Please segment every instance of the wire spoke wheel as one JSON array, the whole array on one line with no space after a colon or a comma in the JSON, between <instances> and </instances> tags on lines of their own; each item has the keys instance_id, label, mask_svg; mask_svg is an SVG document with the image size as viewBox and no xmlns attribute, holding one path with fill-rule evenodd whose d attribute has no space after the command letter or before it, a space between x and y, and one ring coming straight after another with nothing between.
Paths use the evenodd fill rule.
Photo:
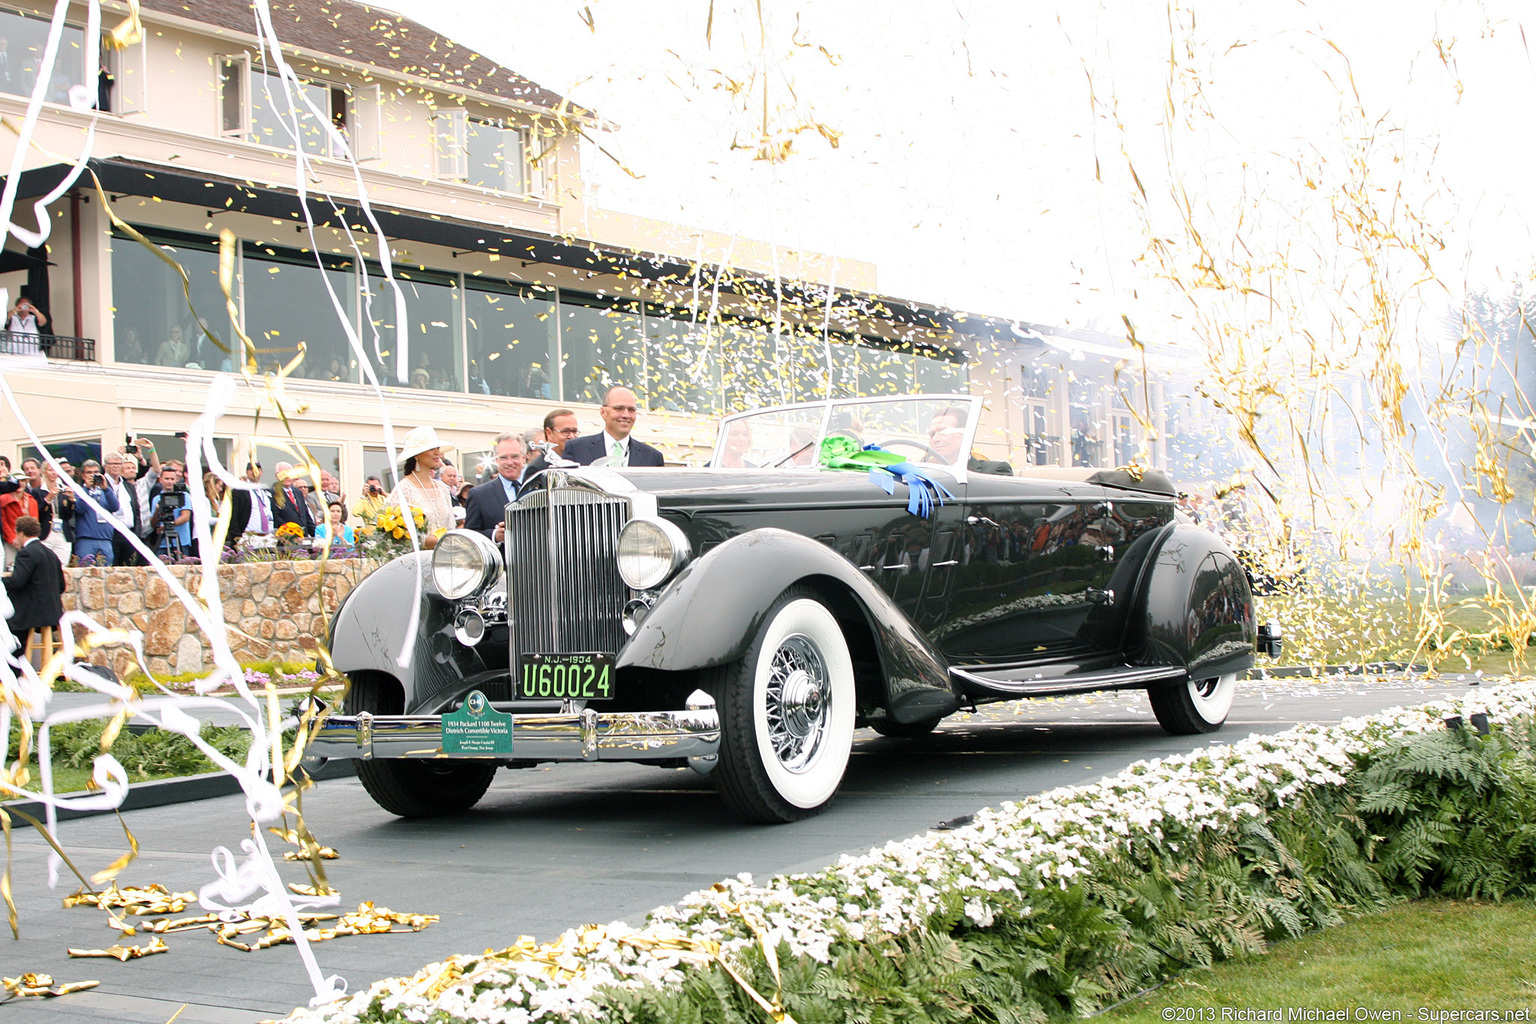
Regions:
<instances>
[{"instance_id":1,"label":"wire spoke wheel","mask_svg":"<svg viewBox=\"0 0 1536 1024\"><path fill-rule=\"evenodd\" d=\"M826 737L830 718L830 706L826 698L829 684L825 663L812 642L801 634L784 639L772 656L765 697L768 734L778 760L790 771L801 770L814 759Z\"/></svg>"},{"instance_id":2,"label":"wire spoke wheel","mask_svg":"<svg viewBox=\"0 0 1536 1024\"><path fill-rule=\"evenodd\" d=\"M712 775L725 802L739 815L753 821L782 822L808 817L823 809L839 787L851 752L856 710L852 663L842 631L833 615L809 589L793 587L774 603L743 659L705 674L706 687L714 694L721 716L722 737L720 759Z\"/></svg>"}]
</instances>

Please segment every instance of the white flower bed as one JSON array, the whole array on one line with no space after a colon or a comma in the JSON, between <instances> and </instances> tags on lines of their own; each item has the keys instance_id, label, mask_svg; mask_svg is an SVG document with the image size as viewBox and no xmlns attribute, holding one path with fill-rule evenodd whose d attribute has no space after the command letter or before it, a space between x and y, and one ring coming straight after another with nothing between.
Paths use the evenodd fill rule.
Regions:
<instances>
[{"instance_id":1,"label":"white flower bed","mask_svg":"<svg viewBox=\"0 0 1536 1024\"><path fill-rule=\"evenodd\" d=\"M1520 683L1488 688L1460 702L1443 701L1346 721L1335 727L1301 726L1275 736L1259 736L1182 755L1141 762L1097 784L1066 788L980 812L968 826L895 842L817 873L777 877L760 886L745 874L651 912L645 927L634 931L622 923L570 932L541 948L529 942L501 957L458 957L426 968L411 979L387 979L337 1003L292 1014L290 1022L357 1022L377 998L382 1009L416 1022L451 1017L488 1022L562 1021L597 1010L591 995L603 986L676 985L686 972L718 955L728 964L746 946L784 942L793 953L828 963L835 947L920 929L948 896L962 899L966 918L985 928L1004 903L1016 911L1034 886L1067 885L1101 858L1137 839L1175 846L1182 836L1265 814L1264 804L1284 804L1308 788L1342 785L1354 758L1408 734L1441 727L1446 716L1486 712L1495 722L1536 714L1536 683Z\"/></svg>"}]
</instances>

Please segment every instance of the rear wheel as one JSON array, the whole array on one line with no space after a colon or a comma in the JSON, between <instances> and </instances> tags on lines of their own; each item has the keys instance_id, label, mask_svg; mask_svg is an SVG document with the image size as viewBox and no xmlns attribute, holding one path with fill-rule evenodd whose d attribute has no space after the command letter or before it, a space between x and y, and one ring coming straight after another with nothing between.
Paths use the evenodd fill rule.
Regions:
<instances>
[{"instance_id":1,"label":"rear wheel","mask_svg":"<svg viewBox=\"0 0 1536 1024\"><path fill-rule=\"evenodd\" d=\"M1149 697L1159 724L1169 733L1175 735L1205 734L1214 731L1224 725L1235 695L1237 677L1234 672L1222 675L1192 678L1184 685L1149 690Z\"/></svg>"},{"instance_id":2,"label":"rear wheel","mask_svg":"<svg viewBox=\"0 0 1536 1024\"><path fill-rule=\"evenodd\" d=\"M358 777L365 789L380 807L403 818L426 818L452 815L473 807L485 793L499 765L494 762L470 760L354 759ZM403 714L403 700L393 681L365 675L352 678L346 702L347 713Z\"/></svg>"},{"instance_id":3,"label":"rear wheel","mask_svg":"<svg viewBox=\"0 0 1536 1024\"><path fill-rule=\"evenodd\" d=\"M834 617L809 589L796 587L785 592L774 604L741 661L709 671L705 684L718 703L722 732L719 763L711 774L724 801L737 815L758 822L789 822L819 813L835 794L845 772L851 750L856 709L853 668L846 641Z\"/></svg>"}]
</instances>

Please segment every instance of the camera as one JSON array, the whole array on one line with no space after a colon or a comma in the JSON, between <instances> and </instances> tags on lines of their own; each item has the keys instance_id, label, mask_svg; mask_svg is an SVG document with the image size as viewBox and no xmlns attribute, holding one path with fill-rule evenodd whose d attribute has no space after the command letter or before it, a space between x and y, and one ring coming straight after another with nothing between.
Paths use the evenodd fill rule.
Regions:
<instances>
[{"instance_id":1,"label":"camera","mask_svg":"<svg viewBox=\"0 0 1536 1024\"><path fill-rule=\"evenodd\" d=\"M164 492L158 495L155 509L152 518L154 526L158 529L163 529L172 525L183 506L183 494L174 492Z\"/></svg>"},{"instance_id":2,"label":"camera","mask_svg":"<svg viewBox=\"0 0 1536 1024\"><path fill-rule=\"evenodd\" d=\"M131 434L125 434L125 446L124 451L129 454L136 456L138 455L138 450L137 446L134 442Z\"/></svg>"}]
</instances>

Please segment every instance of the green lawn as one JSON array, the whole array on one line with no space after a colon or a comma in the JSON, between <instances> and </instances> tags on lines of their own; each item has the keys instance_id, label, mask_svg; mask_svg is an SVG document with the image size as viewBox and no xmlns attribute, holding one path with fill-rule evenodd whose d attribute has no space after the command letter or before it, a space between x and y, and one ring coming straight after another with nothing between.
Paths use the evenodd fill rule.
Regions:
<instances>
[{"instance_id":1,"label":"green lawn","mask_svg":"<svg viewBox=\"0 0 1536 1024\"><path fill-rule=\"evenodd\" d=\"M1266 955L1185 972L1162 987L1110 1010L1104 1017L1117 1022L1210 1021L1257 1019L1238 1015L1244 1009L1282 1010L1280 1020L1306 1020L1291 1009L1347 1010L1344 1020L1395 1019L1406 1021L1454 1019L1419 1014L1423 1010L1487 1009L1527 1012L1509 1020L1532 1020L1536 1012L1536 902L1489 904L1423 900L1370 915L1298 939L1275 944Z\"/></svg>"}]
</instances>

